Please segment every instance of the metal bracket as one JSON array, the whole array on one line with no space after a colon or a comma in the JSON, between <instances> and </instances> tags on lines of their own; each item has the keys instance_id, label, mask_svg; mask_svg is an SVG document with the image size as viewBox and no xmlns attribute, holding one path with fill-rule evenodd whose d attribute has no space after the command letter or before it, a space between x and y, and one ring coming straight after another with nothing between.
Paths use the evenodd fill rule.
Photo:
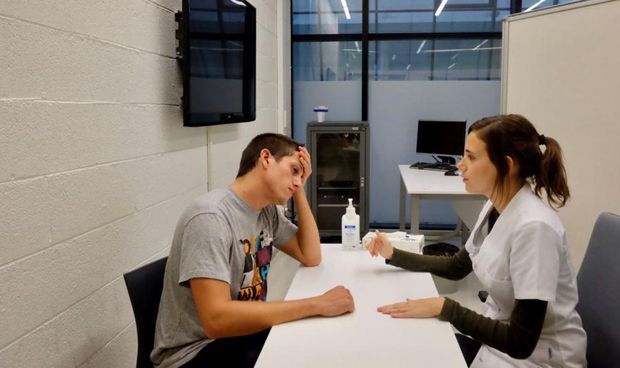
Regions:
<instances>
[{"instance_id":1,"label":"metal bracket","mask_svg":"<svg viewBox=\"0 0 620 368\"><path fill-rule=\"evenodd\" d=\"M184 56L183 50L185 49L186 41L187 43L186 36L184 31L186 28L186 20L183 16L183 13L180 11L176 11L175 14L176 32L175 30L176 48L176 56L177 60L183 60Z\"/></svg>"}]
</instances>

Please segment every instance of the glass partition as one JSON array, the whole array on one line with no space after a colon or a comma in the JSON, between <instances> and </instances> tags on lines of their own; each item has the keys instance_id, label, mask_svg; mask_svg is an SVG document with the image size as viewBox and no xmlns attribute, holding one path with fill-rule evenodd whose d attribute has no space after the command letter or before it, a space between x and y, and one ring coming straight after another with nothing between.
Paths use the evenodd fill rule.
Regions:
<instances>
[{"instance_id":1,"label":"glass partition","mask_svg":"<svg viewBox=\"0 0 620 368\"><path fill-rule=\"evenodd\" d=\"M362 0L304 0L302 1L292 1L292 20L293 26L292 31L292 35L342 34L362 33Z\"/></svg>"}]
</instances>

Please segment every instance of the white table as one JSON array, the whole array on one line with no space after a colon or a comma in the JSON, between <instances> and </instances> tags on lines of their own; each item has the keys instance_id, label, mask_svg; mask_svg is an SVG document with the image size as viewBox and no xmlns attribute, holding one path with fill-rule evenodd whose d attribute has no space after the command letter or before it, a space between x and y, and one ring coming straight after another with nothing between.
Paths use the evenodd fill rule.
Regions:
<instances>
[{"instance_id":1,"label":"white table","mask_svg":"<svg viewBox=\"0 0 620 368\"><path fill-rule=\"evenodd\" d=\"M403 301L407 298L418 298L438 296L430 274L409 272L386 264L381 257L373 258L365 251L342 251L340 244L323 244L323 262L319 267L301 268L297 271L286 297L287 300L303 298L318 295L337 285L343 285L352 292L356 308L353 313L333 318L316 317L288 323L273 327L255 367L335 367L340 368L353 367L357 368L402 367L466 367L464 360L450 324L433 318L425 319L395 319L377 312L377 306Z\"/></svg>"},{"instance_id":2,"label":"white table","mask_svg":"<svg viewBox=\"0 0 620 368\"><path fill-rule=\"evenodd\" d=\"M446 176L443 171L433 170L422 170L414 168L410 168L409 165L399 165L401 181L400 192L400 230L405 231L406 200L408 195L412 196L410 213L411 221L411 228L410 232L413 234L419 234L420 210L419 205L421 199L450 200L462 223L470 229L473 228L478 215L486 199L484 196L471 194L465 191L464 185L460 176Z\"/></svg>"}]
</instances>

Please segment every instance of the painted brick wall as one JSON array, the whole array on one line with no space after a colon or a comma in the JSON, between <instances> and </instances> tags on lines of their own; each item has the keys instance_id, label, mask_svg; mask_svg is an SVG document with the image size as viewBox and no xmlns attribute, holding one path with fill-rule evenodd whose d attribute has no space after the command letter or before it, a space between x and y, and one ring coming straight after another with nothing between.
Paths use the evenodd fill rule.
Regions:
<instances>
[{"instance_id":1,"label":"painted brick wall","mask_svg":"<svg viewBox=\"0 0 620 368\"><path fill-rule=\"evenodd\" d=\"M236 171L240 150L257 132L277 130L278 93L277 68L276 0L250 1L257 7L257 97L257 122L209 128L182 128L180 105L182 86L174 48L174 12L180 8L181 0L107 0L102 2L27 0L5 0L0 3L0 327L0 367L134 367L136 344L135 323L121 274L167 254L177 217L191 199L207 190L207 178L231 182L230 171ZM220 165L227 162L232 168Z\"/></svg>"}]
</instances>

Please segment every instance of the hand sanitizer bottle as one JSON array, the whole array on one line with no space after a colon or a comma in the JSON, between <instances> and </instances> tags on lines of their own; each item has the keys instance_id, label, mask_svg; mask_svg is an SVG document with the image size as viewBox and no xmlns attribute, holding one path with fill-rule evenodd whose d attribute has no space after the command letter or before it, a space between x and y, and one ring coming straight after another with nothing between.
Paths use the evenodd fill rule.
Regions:
<instances>
[{"instance_id":1,"label":"hand sanitizer bottle","mask_svg":"<svg viewBox=\"0 0 620 368\"><path fill-rule=\"evenodd\" d=\"M342 241L343 249L348 250L352 250L361 249L360 240L359 215L356 214L352 203L353 199L349 198L349 204L346 209L346 213L342 217Z\"/></svg>"}]
</instances>

